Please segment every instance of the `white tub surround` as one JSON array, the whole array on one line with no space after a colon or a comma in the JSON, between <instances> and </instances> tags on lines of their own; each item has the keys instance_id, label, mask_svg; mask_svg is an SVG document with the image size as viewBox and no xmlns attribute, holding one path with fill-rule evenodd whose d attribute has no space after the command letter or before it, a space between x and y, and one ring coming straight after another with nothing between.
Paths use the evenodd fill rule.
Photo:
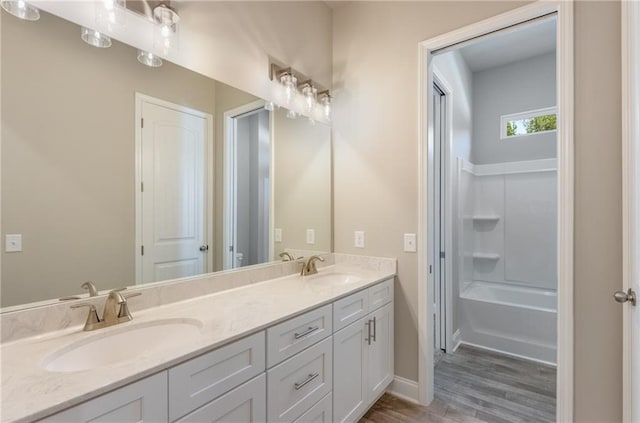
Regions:
<instances>
[{"instance_id":1,"label":"white tub surround","mask_svg":"<svg viewBox=\"0 0 640 423\"><path fill-rule=\"evenodd\" d=\"M556 364L557 255L557 164L555 159L550 159L477 165L458 158L457 186L458 226L456 263L458 267L459 287L457 318L462 342L521 357Z\"/></svg>"},{"instance_id":2,"label":"white tub surround","mask_svg":"<svg viewBox=\"0 0 640 423\"><path fill-rule=\"evenodd\" d=\"M174 366L296 316L320 307L394 277L396 270L396 259L355 258L336 254L336 263L322 268L318 276L304 277L293 274L201 296L196 293L193 298L140 310L139 304L147 295L162 298L155 290L173 289L172 284L143 288L145 295L130 299L130 308L134 317L133 321L93 332L82 332L86 309L71 321L58 321L63 325L52 332L40 330L39 335L23 338L16 337L13 341L2 343L2 421L31 421L45 417ZM51 354L75 342L94 336L167 319L194 319L201 322L199 337L186 337L184 342L159 351L130 351L136 359L113 365L74 372L52 372L44 369L43 365ZM345 273L357 276L338 283L320 277L329 273ZM21 318L27 319L29 314L42 317L42 307L23 311ZM228 275L233 278L242 279L243 270L214 276ZM182 290L189 290L192 282L182 284ZM47 306L59 310L59 305ZM126 345L112 346L127 349ZM30 328L39 327L36 322Z\"/></svg>"}]
</instances>

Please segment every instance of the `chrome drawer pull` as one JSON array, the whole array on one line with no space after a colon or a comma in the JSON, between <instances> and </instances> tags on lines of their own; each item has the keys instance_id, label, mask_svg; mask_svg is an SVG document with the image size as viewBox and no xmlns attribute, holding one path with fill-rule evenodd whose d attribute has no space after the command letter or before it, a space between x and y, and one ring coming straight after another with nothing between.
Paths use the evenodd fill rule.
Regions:
<instances>
[{"instance_id":1,"label":"chrome drawer pull","mask_svg":"<svg viewBox=\"0 0 640 423\"><path fill-rule=\"evenodd\" d=\"M305 331L301 333L295 333L294 335L295 339L299 339L304 337L318 330L320 328L316 326L317 327L310 327Z\"/></svg>"},{"instance_id":2,"label":"chrome drawer pull","mask_svg":"<svg viewBox=\"0 0 640 423\"><path fill-rule=\"evenodd\" d=\"M294 386L296 390L299 390L309 383L315 379L321 374L317 373L314 373L316 374L309 374L308 378L304 381L300 383L295 383Z\"/></svg>"},{"instance_id":3,"label":"chrome drawer pull","mask_svg":"<svg viewBox=\"0 0 640 423\"><path fill-rule=\"evenodd\" d=\"M373 334L372 339L375 343L376 342L377 328L376 322L376 318L374 315L373 320Z\"/></svg>"}]
</instances>

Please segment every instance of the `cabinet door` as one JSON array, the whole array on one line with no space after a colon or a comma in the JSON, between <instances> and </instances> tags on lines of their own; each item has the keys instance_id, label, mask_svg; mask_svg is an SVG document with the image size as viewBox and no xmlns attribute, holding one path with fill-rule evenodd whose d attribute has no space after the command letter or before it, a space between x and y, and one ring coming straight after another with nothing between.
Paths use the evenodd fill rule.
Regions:
<instances>
[{"instance_id":1,"label":"cabinet door","mask_svg":"<svg viewBox=\"0 0 640 423\"><path fill-rule=\"evenodd\" d=\"M266 422L266 378L265 373L231 391L179 420L180 423L188 422L201 423L208 422L212 423L235 422L249 423Z\"/></svg>"},{"instance_id":2,"label":"cabinet door","mask_svg":"<svg viewBox=\"0 0 640 423\"><path fill-rule=\"evenodd\" d=\"M155 423L168 421L167 384L167 372L162 372L126 386L44 419L41 421L48 422L90 422L94 423L107 422L130 423L151 422Z\"/></svg>"},{"instance_id":3,"label":"cabinet door","mask_svg":"<svg viewBox=\"0 0 640 423\"><path fill-rule=\"evenodd\" d=\"M367 351L370 347L366 341L368 316L355 322L334 334L334 388L333 392L334 400L333 422L351 422L358 418L365 410L368 405L366 381L367 361Z\"/></svg>"},{"instance_id":4,"label":"cabinet door","mask_svg":"<svg viewBox=\"0 0 640 423\"><path fill-rule=\"evenodd\" d=\"M393 327L393 302L384 306L367 316L372 327L372 341L368 348L367 378L368 402L372 401L382 394L392 380L394 375L394 359L393 354L394 350Z\"/></svg>"}]
</instances>

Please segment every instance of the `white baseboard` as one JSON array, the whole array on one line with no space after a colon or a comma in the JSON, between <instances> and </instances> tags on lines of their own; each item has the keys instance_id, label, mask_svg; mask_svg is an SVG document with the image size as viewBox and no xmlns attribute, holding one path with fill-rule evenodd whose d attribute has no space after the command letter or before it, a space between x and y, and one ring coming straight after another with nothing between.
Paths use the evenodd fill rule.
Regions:
<instances>
[{"instance_id":1,"label":"white baseboard","mask_svg":"<svg viewBox=\"0 0 640 423\"><path fill-rule=\"evenodd\" d=\"M489 351L494 352L508 356L528 361L540 363L552 367L557 367L556 363L546 361L530 357L509 352L476 344L462 341L460 345L467 345L472 347Z\"/></svg>"},{"instance_id":2,"label":"white baseboard","mask_svg":"<svg viewBox=\"0 0 640 423\"><path fill-rule=\"evenodd\" d=\"M419 404L419 391L418 382L404 378L396 375L387 390L388 393L404 400L417 404Z\"/></svg>"}]
</instances>

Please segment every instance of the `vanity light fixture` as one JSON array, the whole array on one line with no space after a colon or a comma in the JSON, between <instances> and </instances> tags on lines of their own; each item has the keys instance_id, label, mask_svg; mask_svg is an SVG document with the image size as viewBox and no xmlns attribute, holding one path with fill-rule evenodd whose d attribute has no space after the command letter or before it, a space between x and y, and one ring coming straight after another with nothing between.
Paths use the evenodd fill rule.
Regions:
<instances>
[{"instance_id":1,"label":"vanity light fixture","mask_svg":"<svg viewBox=\"0 0 640 423\"><path fill-rule=\"evenodd\" d=\"M95 47L102 48L107 48L111 47L112 43L111 38L96 30L84 27L81 27L81 39L88 44Z\"/></svg>"},{"instance_id":2,"label":"vanity light fixture","mask_svg":"<svg viewBox=\"0 0 640 423\"><path fill-rule=\"evenodd\" d=\"M32 6L23 0L0 0L0 6L7 12L14 16L24 20L35 21L40 20L40 15L39 11L36 7Z\"/></svg>"},{"instance_id":3,"label":"vanity light fixture","mask_svg":"<svg viewBox=\"0 0 640 423\"><path fill-rule=\"evenodd\" d=\"M126 0L101 0L96 2L95 18L96 24L96 28L102 32L111 34L116 31L120 31L125 28L126 14Z\"/></svg>"},{"instance_id":4,"label":"vanity light fixture","mask_svg":"<svg viewBox=\"0 0 640 423\"><path fill-rule=\"evenodd\" d=\"M174 9L165 3L161 3L153 9L153 15L156 26L154 30L154 49L162 55L166 56L177 50L178 44L178 24L180 20L179 16Z\"/></svg>"},{"instance_id":5,"label":"vanity light fixture","mask_svg":"<svg viewBox=\"0 0 640 423\"><path fill-rule=\"evenodd\" d=\"M279 104L288 109L287 118L294 119L301 114L308 117L313 125L317 121L330 121L332 98L329 91L320 87L310 79L304 77L298 72L289 67L283 68L272 62L270 68L270 79L276 82L273 86L273 97ZM299 85L297 81L300 79L304 80Z\"/></svg>"},{"instance_id":6,"label":"vanity light fixture","mask_svg":"<svg viewBox=\"0 0 640 423\"><path fill-rule=\"evenodd\" d=\"M147 66L155 68L162 66L163 62L161 58L153 53L142 50L138 50L137 60L141 63Z\"/></svg>"},{"instance_id":7,"label":"vanity light fixture","mask_svg":"<svg viewBox=\"0 0 640 423\"><path fill-rule=\"evenodd\" d=\"M297 77L289 70L282 71L279 77L280 82L284 88L284 99L285 105L289 106L294 103L295 98L297 94Z\"/></svg>"}]
</instances>

